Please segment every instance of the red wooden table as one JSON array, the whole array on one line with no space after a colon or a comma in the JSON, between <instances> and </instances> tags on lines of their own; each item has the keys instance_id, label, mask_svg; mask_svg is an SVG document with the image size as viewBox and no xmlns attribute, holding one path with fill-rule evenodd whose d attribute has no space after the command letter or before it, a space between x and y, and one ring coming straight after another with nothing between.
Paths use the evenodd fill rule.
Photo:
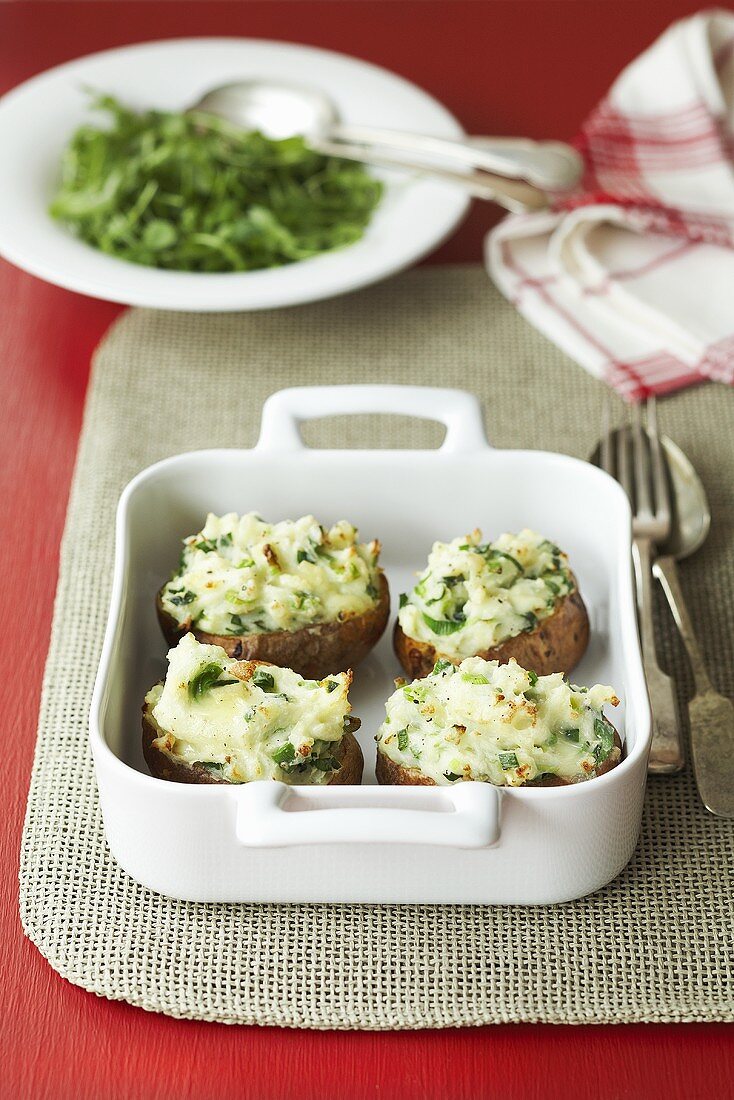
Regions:
<instances>
[{"instance_id":1,"label":"red wooden table","mask_svg":"<svg viewBox=\"0 0 734 1100\"><path fill-rule=\"evenodd\" d=\"M732 1097L734 1058L726 1025L563 1027L521 1025L423 1033L317 1033L212 1025L149 1015L131 1006L97 999L61 979L22 936L17 907L18 852L32 754L43 664L48 644L59 548L92 351L119 308L52 288L0 262L0 363L4 425L0 438L0 498L3 510L0 567L2 577L0 711L13 750L4 752L6 807L0 828L0 1097L35 1097L320 1098L331 1097L469 1098L640 1097ZM683 0L493 0L313 0L225 3L142 0L135 2L69 2L0 4L0 93L49 66L94 50L154 38L200 35L244 35L285 39L341 50L391 68L440 97L470 131L567 138L620 69L671 21L699 6ZM482 236L496 215L489 206L476 204L464 227L430 262L478 261ZM30 625L37 649L32 661L20 657L15 642Z\"/></svg>"}]
</instances>

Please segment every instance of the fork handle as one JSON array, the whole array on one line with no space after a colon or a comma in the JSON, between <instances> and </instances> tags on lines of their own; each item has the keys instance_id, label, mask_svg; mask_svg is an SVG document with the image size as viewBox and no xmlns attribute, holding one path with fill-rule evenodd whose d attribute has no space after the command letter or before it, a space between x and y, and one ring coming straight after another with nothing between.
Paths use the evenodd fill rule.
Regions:
<instances>
[{"instance_id":1,"label":"fork handle","mask_svg":"<svg viewBox=\"0 0 734 1100\"><path fill-rule=\"evenodd\" d=\"M633 558L636 580L641 643L644 670L651 704L653 732L648 769L653 774L672 774L682 771L684 760L680 723L673 681L659 667L656 653L653 622L653 590L652 579L653 545L650 539L637 537L633 541Z\"/></svg>"}]
</instances>

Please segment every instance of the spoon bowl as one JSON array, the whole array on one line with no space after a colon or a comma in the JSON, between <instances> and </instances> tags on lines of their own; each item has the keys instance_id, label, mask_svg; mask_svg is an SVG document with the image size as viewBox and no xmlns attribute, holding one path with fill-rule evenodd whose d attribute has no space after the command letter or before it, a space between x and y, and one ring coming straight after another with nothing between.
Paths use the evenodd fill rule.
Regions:
<instances>
[{"instance_id":1,"label":"spoon bowl","mask_svg":"<svg viewBox=\"0 0 734 1100\"><path fill-rule=\"evenodd\" d=\"M669 538L657 547L659 554L670 556L680 560L693 554L702 546L710 530L711 514L705 489L691 462L677 444L664 434L660 438L665 456L670 486L671 504L671 524ZM594 465L600 465L600 448L596 447L589 459ZM615 441L619 429L614 429L610 434Z\"/></svg>"},{"instance_id":2,"label":"spoon bowl","mask_svg":"<svg viewBox=\"0 0 734 1100\"><path fill-rule=\"evenodd\" d=\"M711 523L711 513L704 487L693 466L682 450L668 437L662 436L662 441L670 477L672 506L672 520L669 538L659 548L660 553L668 555L680 560L693 554L701 547L708 535Z\"/></svg>"},{"instance_id":3,"label":"spoon bowl","mask_svg":"<svg viewBox=\"0 0 734 1100\"><path fill-rule=\"evenodd\" d=\"M308 140L322 137L339 122L339 117L335 106L326 95L305 86L259 80L232 83L210 90L190 110L215 115L241 128L258 130L271 140L280 140L299 135Z\"/></svg>"}]
</instances>

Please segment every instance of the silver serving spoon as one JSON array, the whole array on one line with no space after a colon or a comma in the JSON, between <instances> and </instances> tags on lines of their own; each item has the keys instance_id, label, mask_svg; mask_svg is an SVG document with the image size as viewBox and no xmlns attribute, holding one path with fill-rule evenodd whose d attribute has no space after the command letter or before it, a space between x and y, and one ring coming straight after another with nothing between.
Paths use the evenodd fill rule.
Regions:
<instances>
[{"instance_id":1,"label":"silver serving spoon","mask_svg":"<svg viewBox=\"0 0 734 1100\"><path fill-rule=\"evenodd\" d=\"M229 83L205 93L189 111L214 115L244 129L257 129L275 140L301 134L315 151L368 163L420 172L456 183L477 197L497 201L514 210L542 209L548 205L547 191L565 191L577 184L584 164L574 148L559 142L536 142L524 139L486 138L457 141L366 126L341 124L335 105L327 96L315 89L263 80ZM436 164L436 158L457 165L454 169Z\"/></svg>"},{"instance_id":2,"label":"silver serving spoon","mask_svg":"<svg viewBox=\"0 0 734 1100\"><path fill-rule=\"evenodd\" d=\"M671 479L673 512L670 538L659 548L662 552L653 565L653 572L662 585L688 656L695 684L695 693L688 705L693 763L698 789L705 806L711 813L728 818L734 817L734 704L715 690L709 677L679 581L676 561L689 556L699 549L707 537L710 527L711 515L704 487L687 457L669 438L661 437Z\"/></svg>"}]
</instances>

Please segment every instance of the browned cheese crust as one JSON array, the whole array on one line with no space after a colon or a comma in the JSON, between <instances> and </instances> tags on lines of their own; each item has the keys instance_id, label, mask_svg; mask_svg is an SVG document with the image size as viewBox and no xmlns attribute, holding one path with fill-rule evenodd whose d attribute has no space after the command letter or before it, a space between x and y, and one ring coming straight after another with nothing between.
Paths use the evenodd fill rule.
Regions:
<instances>
[{"instance_id":1,"label":"browned cheese crust","mask_svg":"<svg viewBox=\"0 0 734 1100\"><path fill-rule=\"evenodd\" d=\"M523 669L535 671L538 676L559 672L567 673L579 663L587 647L589 638L589 619L582 597L577 588L573 592L557 601L555 610L532 630L521 633L492 648L473 655L491 661L506 663L513 657ZM440 652L434 645L407 637L396 620L394 635L394 649L402 666L412 679L421 678L429 674L439 658L451 661L457 665L460 661Z\"/></svg>"},{"instance_id":2,"label":"browned cheese crust","mask_svg":"<svg viewBox=\"0 0 734 1100\"><path fill-rule=\"evenodd\" d=\"M376 777L379 784L384 785L437 785L434 780L422 773L419 768L407 768L394 762L377 748ZM604 774L616 766L622 758L622 744L618 733L615 728L614 746L605 760L587 775L587 780L578 780L575 782L584 782ZM524 786L543 787L572 785L574 781L566 780L557 776L548 776L523 784Z\"/></svg>"},{"instance_id":3,"label":"browned cheese crust","mask_svg":"<svg viewBox=\"0 0 734 1100\"><path fill-rule=\"evenodd\" d=\"M182 783L233 785L226 780L214 776L200 763L189 764L176 761L154 743L163 733L150 712L150 708L147 704L143 709L143 729L142 744L144 757L152 775L157 778ZM361 784L363 769L363 754L353 732L346 731L334 753L341 766L328 781L328 785ZM353 718L354 728L359 728L359 721Z\"/></svg>"},{"instance_id":4,"label":"browned cheese crust","mask_svg":"<svg viewBox=\"0 0 734 1100\"><path fill-rule=\"evenodd\" d=\"M186 633L191 632L200 643L217 645L223 648L230 657L247 660L258 660L292 669L308 679L319 679L355 666L364 659L376 644L384 631L389 617L390 603L388 582L381 572L378 582L378 598L374 606L362 614L350 616L340 621L323 622L292 631L284 631L237 636L233 635L221 636L200 631L189 622L179 624L163 607L159 590L156 601L159 623L169 646L174 647Z\"/></svg>"}]
</instances>

